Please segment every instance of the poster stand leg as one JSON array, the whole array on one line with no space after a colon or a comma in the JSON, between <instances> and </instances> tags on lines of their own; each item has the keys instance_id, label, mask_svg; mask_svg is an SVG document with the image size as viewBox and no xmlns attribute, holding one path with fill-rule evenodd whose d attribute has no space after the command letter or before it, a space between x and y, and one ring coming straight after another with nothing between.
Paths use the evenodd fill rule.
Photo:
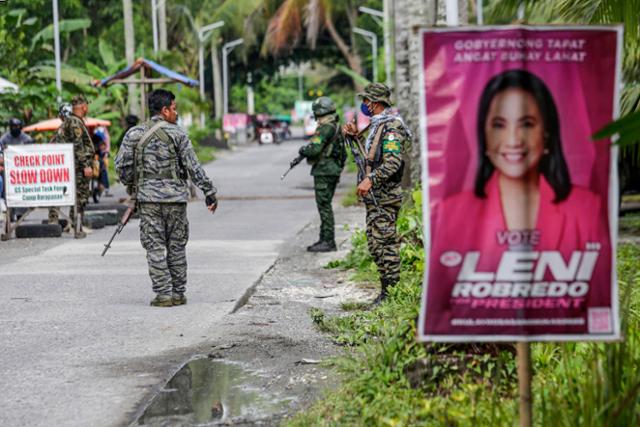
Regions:
<instances>
[{"instance_id":1,"label":"poster stand leg","mask_svg":"<svg viewBox=\"0 0 640 427\"><path fill-rule=\"evenodd\" d=\"M530 344L527 342L517 342L517 367L519 390L519 407L520 427L532 427L532 402L531 383L532 373L530 353Z\"/></svg>"}]
</instances>

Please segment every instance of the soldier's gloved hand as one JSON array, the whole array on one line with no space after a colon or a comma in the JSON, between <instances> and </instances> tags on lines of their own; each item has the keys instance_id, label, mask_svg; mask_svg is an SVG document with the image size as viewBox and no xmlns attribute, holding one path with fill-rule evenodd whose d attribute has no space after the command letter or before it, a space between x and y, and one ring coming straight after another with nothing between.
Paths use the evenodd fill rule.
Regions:
<instances>
[{"instance_id":1,"label":"soldier's gloved hand","mask_svg":"<svg viewBox=\"0 0 640 427\"><path fill-rule=\"evenodd\" d=\"M217 208L218 204L217 198L213 195L207 195L205 201L206 205L208 209L211 213L214 213Z\"/></svg>"}]
</instances>

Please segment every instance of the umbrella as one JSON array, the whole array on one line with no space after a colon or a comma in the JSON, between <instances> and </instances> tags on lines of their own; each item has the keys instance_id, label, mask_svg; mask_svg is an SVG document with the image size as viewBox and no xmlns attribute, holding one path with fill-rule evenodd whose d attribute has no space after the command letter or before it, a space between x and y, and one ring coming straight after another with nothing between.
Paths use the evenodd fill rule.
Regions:
<instances>
[{"instance_id":1,"label":"umbrella","mask_svg":"<svg viewBox=\"0 0 640 427\"><path fill-rule=\"evenodd\" d=\"M54 131L58 129L63 122L58 118L54 118L40 122L34 124L23 128L23 131L27 132L38 131ZM94 127L103 126L107 127L111 125L111 121L106 120L87 117L84 119L85 125L89 128Z\"/></svg>"}]
</instances>

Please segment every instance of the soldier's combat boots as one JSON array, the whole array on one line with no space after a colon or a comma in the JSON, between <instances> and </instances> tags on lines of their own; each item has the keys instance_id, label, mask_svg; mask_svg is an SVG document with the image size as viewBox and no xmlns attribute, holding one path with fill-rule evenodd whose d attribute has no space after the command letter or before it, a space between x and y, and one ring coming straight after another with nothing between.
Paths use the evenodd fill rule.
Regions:
<instances>
[{"instance_id":1,"label":"soldier's combat boots","mask_svg":"<svg viewBox=\"0 0 640 427\"><path fill-rule=\"evenodd\" d=\"M337 249L335 243L336 242L329 242L321 241L307 248L308 252L327 252L336 251Z\"/></svg>"},{"instance_id":2,"label":"soldier's combat boots","mask_svg":"<svg viewBox=\"0 0 640 427\"><path fill-rule=\"evenodd\" d=\"M380 293L375 299L372 303L372 305L378 305L384 301L387 297L388 295L388 291L389 287L394 286L397 282L393 282L386 279L381 279L381 291Z\"/></svg>"},{"instance_id":3,"label":"soldier's combat boots","mask_svg":"<svg viewBox=\"0 0 640 427\"><path fill-rule=\"evenodd\" d=\"M307 247L307 251L311 251L311 249L317 246L323 242L320 240Z\"/></svg>"},{"instance_id":4,"label":"soldier's combat boots","mask_svg":"<svg viewBox=\"0 0 640 427\"><path fill-rule=\"evenodd\" d=\"M187 303L187 299L185 295L183 294L173 294L172 298L172 302L173 306L185 305Z\"/></svg>"},{"instance_id":5,"label":"soldier's combat boots","mask_svg":"<svg viewBox=\"0 0 640 427\"><path fill-rule=\"evenodd\" d=\"M173 306L173 302L171 297L170 296L158 295L150 302L150 306L157 307L171 307Z\"/></svg>"}]
</instances>

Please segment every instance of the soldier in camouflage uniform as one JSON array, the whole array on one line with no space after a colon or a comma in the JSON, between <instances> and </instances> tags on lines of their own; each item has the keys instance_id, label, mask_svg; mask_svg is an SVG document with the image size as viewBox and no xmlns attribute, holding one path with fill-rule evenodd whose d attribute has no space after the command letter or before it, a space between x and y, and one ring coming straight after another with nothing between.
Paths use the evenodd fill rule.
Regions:
<instances>
[{"instance_id":1,"label":"soldier in camouflage uniform","mask_svg":"<svg viewBox=\"0 0 640 427\"><path fill-rule=\"evenodd\" d=\"M78 95L73 98L71 104L72 112L66 115L52 142L57 143L70 143L74 145L74 152L76 179L76 203L78 216L77 217L78 224L76 224L76 216L72 208L69 216L73 225L74 233L74 238L82 238L86 237L86 233L82 229L82 215L90 195L90 185L93 174L92 162L95 154L94 146L87 128L84 122L84 118L88 112L88 102L84 96ZM58 209L50 209L49 214L49 223L58 223Z\"/></svg>"},{"instance_id":2,"label":"soldier in camouflage uniform","mask_svg":"<svg viewBox=\"0 0 640 427\"><path fill-rule=\"evenodd\" d=\"M319 97L312 104L312 108L318 127L310 143L300 148L299 153L312 165L311 174L314 178L314 185L316 202L321 221L319 241L306 249L311 252L327 252L336 250L335 239L334 218L332 208L332 201L344 164L346 157L342 136L339 130L339 118L337 114L335 105L329 97Z\"/></svg>"},{"instance_id":3,"label":"soldier in camouflage uniform","mask_svg":"<svg viewBox=\"0 0 640 427\"><path fill-rule=\"evenodd\" d=\"M366 138L358 133L355 123L349 123L343 127L343 133L359 138L366 156L366 174L358 185L357 192L364 200L366 207L366 231L369 250L378 268L381 281L381 292L374 302L378 303L386 298L389 287L394 286L400 279L400 241L395 227L402 200L401 180L404 166L402 155L411 141L411 132L400 117L391 113L390 89L385 85L377 82L366 86L364 92L359 94L362 99L361 110L363 114L371 117L371 123L366 130ZM372 192L378 205L374 203Z\"/></svg>"},{"instance_id":4,"label":"soldier in camouflage uniform","mask_svg":"<svg viewBox=\"0 0 640 427\"><path fill-rule=\"evenodd\" d=\"M132 127L125 135L115 160L116 169L121 180L137 203L137 207L140 217L140 240L146 252L153 291L158 295L150 302L152 306L167 307L186 304L185 294L187 277L186 246L188 239L187 203L189 199L189 177L206 195L206 206L212 214L217 209L216 189L200 165L188 136L176 123L178 114L176 108L175 96L169 91L158 89L150 94L148 101L151 119L143 124Z\"/></svg>"}]
</instances>

